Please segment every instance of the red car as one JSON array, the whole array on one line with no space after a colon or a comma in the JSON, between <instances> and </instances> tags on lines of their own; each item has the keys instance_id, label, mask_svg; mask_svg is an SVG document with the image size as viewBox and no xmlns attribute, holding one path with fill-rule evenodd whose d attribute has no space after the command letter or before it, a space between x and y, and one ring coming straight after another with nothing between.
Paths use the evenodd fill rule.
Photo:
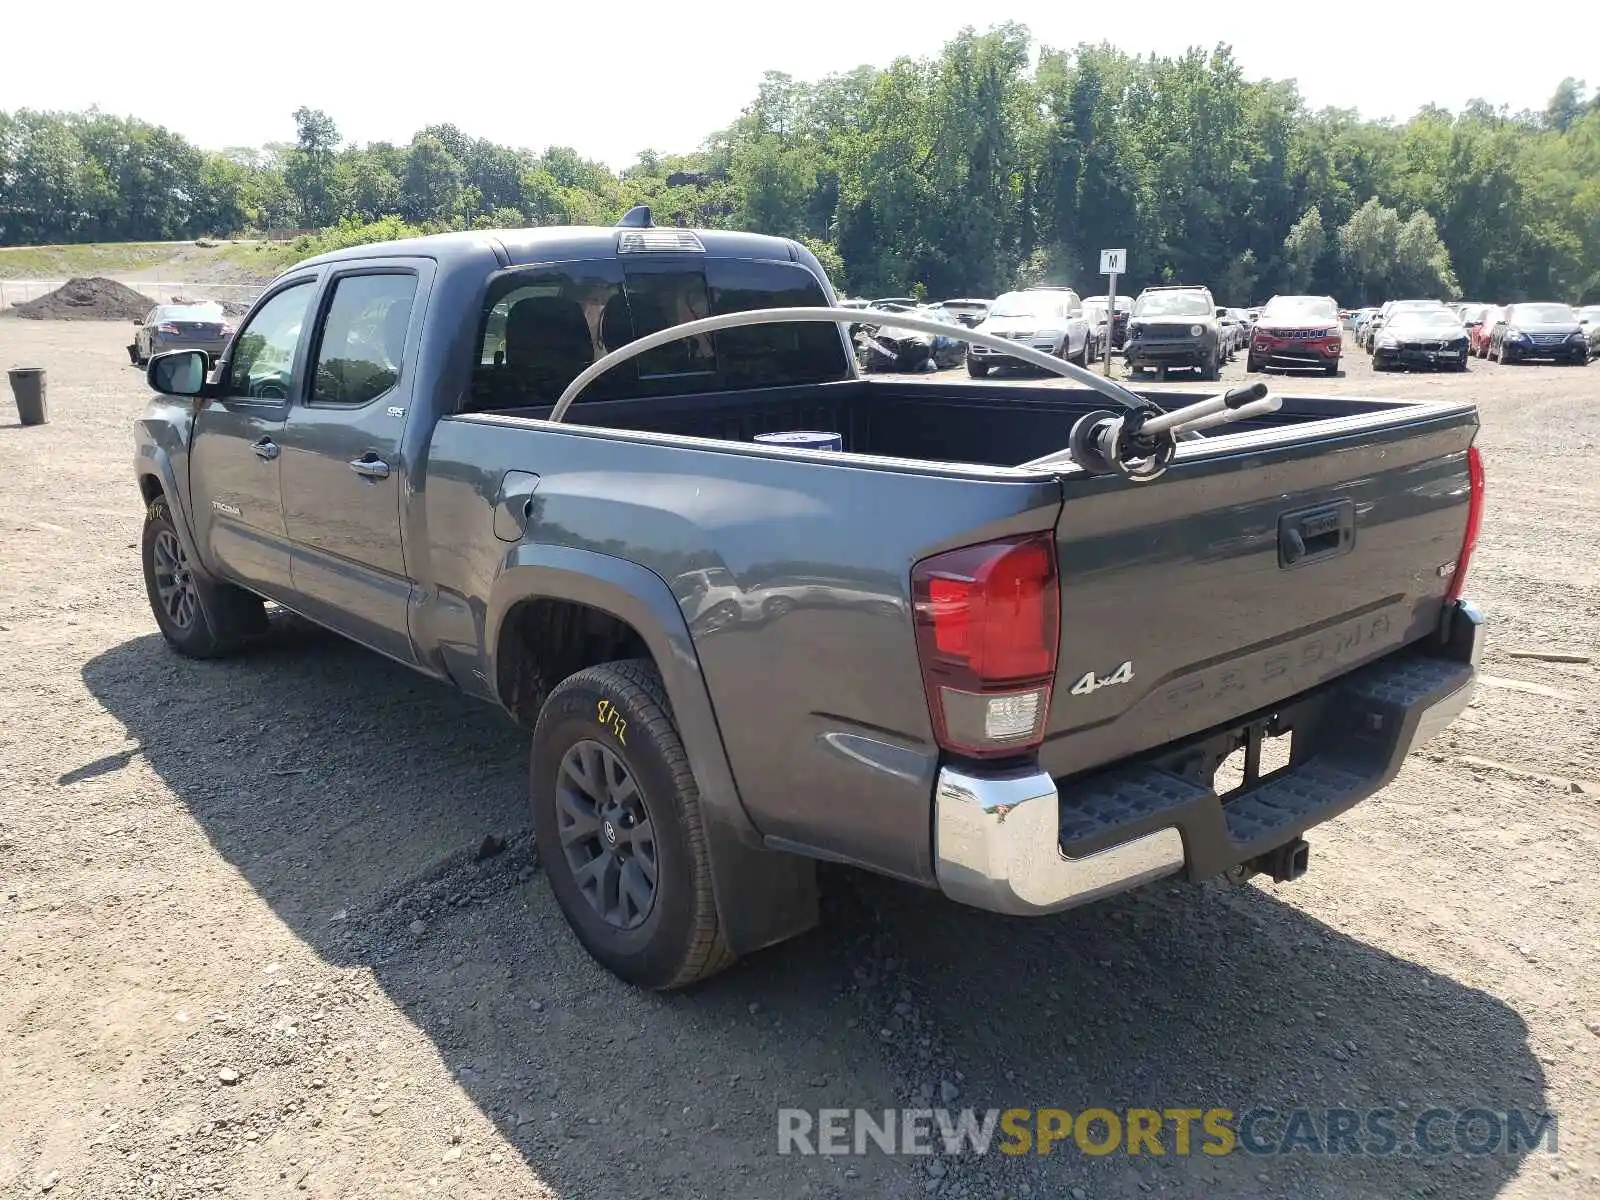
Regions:
<instances>
[{"instance_id":1,"label":"red car","mask_svg":"<svg viewBox=\"0 0 1600 1200\"><path fill-rule=\"evenodd\" d=\"M1330 376L1339 372L1343 336L1338 307L1332 298L1323 296L1275 296L1263 308L1252 333L1247 354L1246 372L1257 372L1268 366L1320 369Z\"/></svg>"},{"instance_id":2,"label":"red car","mask_svg":"<svg viewBox=\"0 0 1600 1200\"><path fill-rule=\"evenodd\" d=\"M1504 310L1501 306L1485 305L1468 305L1461 314L1463 322L1467 328L1469 340L1469 355L1487 359L1491 336L1496 325L1502 318Z\"/></svg>"}]
</instances>

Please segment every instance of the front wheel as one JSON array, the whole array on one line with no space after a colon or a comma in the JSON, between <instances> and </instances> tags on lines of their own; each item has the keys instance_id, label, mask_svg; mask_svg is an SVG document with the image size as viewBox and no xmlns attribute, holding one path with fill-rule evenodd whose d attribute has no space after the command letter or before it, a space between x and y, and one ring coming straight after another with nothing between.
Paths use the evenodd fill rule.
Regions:
<instances>
[{"instance_id":1,"label":"front wheel","mask_svg":"<svg viewBox=\"0 0 1600 1200\"><path fill-rule=\"evenodd\" d=\"M1203 381L1212 382L1220 379L1221 367L1220 352L1212 354L1200 367L1200 376Z\"/></svg>"},{"instance_id":2,"label":"front wheel","mask_svg":"<svg viewBox=\"0 0 1600 1200\"><path fill-rule=\"evenodd\" d=\"M172 648L186 657L205 659L236 652L268 629L262 599L229 584L210 581L195 573L167 508L164 496L150 503L143 533L141 552L147 595L160 632Z\"/></svg>"},{"instance_id":3,"label":"front wheel","mask_svg":"<svg viewBox=\"0 0 1600 1200\"><path fill-rule=\"evenodd\" d=\"M722 937L711 883L710 854L701 816L698 791L656 667L649 660L628 660L587 668L556 686L539 715L532 742L530 788L537 852L565 918L589 954L620 978L641 987L664 990L686 986L725 969L735 960Z\"/></svg>"},{"instance_id":4,"label":"front wheel","mask_svg":"<svg viewBox=\"0 0 1600 1200\"><path fill-rule=\"evenodd\" d=\"M1088 345L1086 341L1082 349L1075 355L1070 353L1070 340L1064 346L1064 356L1068 362L1081 367L1086 367L1088 358Z\"/></svg>"},{"instance_id":5,"label":"front wheel","mask_svg":"<svg viewBox=\"0 0 1600 1200\"><path fill-rule=\"evenodd\" d=\"M966 363L969 376L976 379L988 377L990 368L989 364L976 361L969 354Z\"/></svg>"},{"instance_id":6,"label":"front wheel","mask_svg":"<svg viewBox=\"0 0 1600 1200\"><path fill-rule=\"evenodd\" d=\"M1246 373L1258 373L1263 369L1263 365L1261 361L1253 355L1247 354L1245 366Z\"/></svg>"}]
</instances>

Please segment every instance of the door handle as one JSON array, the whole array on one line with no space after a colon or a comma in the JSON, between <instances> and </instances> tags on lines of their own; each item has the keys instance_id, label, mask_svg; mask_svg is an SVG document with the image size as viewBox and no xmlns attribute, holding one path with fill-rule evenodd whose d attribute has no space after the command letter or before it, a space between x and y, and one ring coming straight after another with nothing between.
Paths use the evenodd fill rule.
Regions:
<instances>
[{"instance_id":1,"label":"door handle","mask_svg":"<svg viewBox=\"0 0 1600 1200\"><path fill-rule=\"evenodd\" d=\"M279 448L269 437L264 437L252 444L253 451L260 458L267 461L276 459L279 455Z\"/></svg>"},{"instance_id":2,"label":"door handle","mask_svg":"<svg viewBox=\"0 0 1600 1200\"><path fill-rule=\"evenodd\" d=\"M364 478L376 480L387 478L390 472L388 464L379 459L371 451L358 459L352 460L348 464L353 471Z\"/></svg>"}]
</instances>

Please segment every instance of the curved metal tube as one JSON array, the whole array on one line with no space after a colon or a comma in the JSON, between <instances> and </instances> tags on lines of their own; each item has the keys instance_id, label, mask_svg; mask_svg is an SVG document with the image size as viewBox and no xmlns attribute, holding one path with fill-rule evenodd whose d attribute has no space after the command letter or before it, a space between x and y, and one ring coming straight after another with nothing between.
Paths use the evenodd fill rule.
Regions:
<instances>
[{"instance_id":1,"label":"curved metal tube","mask_svg":"<svg viewBox=\"0 0 1600 1200\"><path fill-rule=\"evenodd\" d=\"M560 423L574 400L592 381L616 365L681 338L737 327L798 322L857 323L902 328L938 336L947 336L1003 352L1011 357L1081 383L1120 405L1131 409L1149 407L1150 401L1102 376L1020 343L956 325L901 314L866 310L816 307L748 310L704 318L649 334L603 356L574 378L558 399L548 419Z\"/></svg>"}]
</instances>

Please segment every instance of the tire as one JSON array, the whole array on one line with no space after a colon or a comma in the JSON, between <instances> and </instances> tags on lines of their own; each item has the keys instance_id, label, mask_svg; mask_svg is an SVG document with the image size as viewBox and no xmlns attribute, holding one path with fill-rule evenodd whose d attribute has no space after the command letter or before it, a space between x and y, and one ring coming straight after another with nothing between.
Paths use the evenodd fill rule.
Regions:
<instances>
[{"instance_id":1,"label":"tire","mask_svg":"<svg viewBox=\"0 0 1600 1200\"><path fill-rule=\"evenodd\" d=\"M162 636L175 651L188 658L207 659L235 653L266 632L267 624L262 599L231 584L206 581L193 573L163 497L158 497L148 508L141 543L141 556L149 603Z\"/></svg>"},{"instance_id":2,"label":"tire","mask_svg":"<svg viewBox=\"0 0 1600 1200\"><path fill-rule=\"evenodd\" d=\"M1340 363L1335 361L1324 365L1324 373L1330 377L1337 377L1340 371Z\"/></svg>"},{"instance_id":3,"label":"tire","mask_svg":"<svg viewBox=\"0 0 1600 1200\"><path fill-rule=\"evenodd\" d=\"M643 659L609 663L580 671L558 684L543 707L533 735L530 759L530 795L538 856L565 917L587 952L619 978L646 989L665 990L687 986L725 969L736 960L722 937L711 881L710 854L700 812L698 791L655 664ZM646 903L623 880L648 883L652 869L655 879ZM580 879L586 867L597 863L595 883L593 899ZM579 767L605 797L597 801L580 783ZM615 801L631 781L634 803ZM606 912L614 889L616 908ZM639 832L648 827L648 844Z\"/></svg>"},{"instance_id":4,"label":"tire","mask_svg":"<svg viewBox=\"0 0 1600 1200\"><path fill-rule=\"evenodd\" d=\"M1246 373L1258 373L1262 371L1264 365L1253 355L1247 354L1245 366Z\"/></svg>"},{"instance_id":5,"label":"tire","mask_svg":"<svg viewBox=\"0 0 1600 1200\"><path fill-rule=\"evenodd\" d=\"M1214 353L1200 366L1199 373L1200 377L1203 381L1212 382L1219 380L1221 372L1220 351Z\"/></svg>"},{"instance_id":6,"label":"tire","mask_svg":"<svg viewBox=\"0 0 1600 1200\"><path fill-rule=\"evenodd\" d=\"M1073 355L1069 352L1070 338L1063 346L1063 355L1068 362L1080 367L1087 367L1088 345L1086 339L1083 349L1079 351L1077 355Z\"/></svg>"},{"instance_id":7,"label":"tire","mask_svg":"<svg viewBox=\"0 0 1600 1200\"><path fill-rule=\"evenodd\" d=\"M966 362L967 372L971 378L980 379L988 376L990 369L990 365L976 361L969 355Z\"/></svg>"}]
</instances>

